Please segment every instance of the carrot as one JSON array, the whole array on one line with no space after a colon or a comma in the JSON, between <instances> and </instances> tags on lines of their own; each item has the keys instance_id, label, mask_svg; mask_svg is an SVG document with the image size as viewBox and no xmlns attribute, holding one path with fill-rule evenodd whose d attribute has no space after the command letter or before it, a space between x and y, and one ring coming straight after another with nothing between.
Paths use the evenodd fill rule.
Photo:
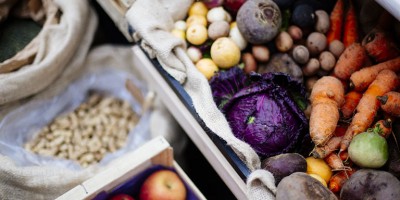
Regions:
<instances>
[{"instance_id":1,"label":"carrot","mask_svg":"<svg viewBox=\"0 0 400 200\"><path fill-rule=\"evenodd\" d=\"M347 47L356 42L360 39L358 37L358 33L357 20L355 10L353 4L351 0L349 0L349 6L348 10L346 14L344 27L343 38L343 44Z\"/></svg>"},{"instance_id":2,"label":"carrot","mask_svg":"<svg viewBox=\"0 0 400 200\"><path fill-rule=\"evenodd\" d=\"M350 78L351 74L358 70L366 64L367 58L368 57L364 48L360 43L353 43L352 45L348 46L340 56L334 68L333 74L340 79L344 80L348 80Z\"/></svg>"},{"instance_id":3,"label":"carrot","mask_svg":"<svg viewBox=\"0 0 400 200\"><path fill-rule=\"evenodd\" d=\"M383 62L397 57L400 56L400 51L396 44L392 35L378 29L373 29L365 36L362 42L362 44L365 48L367 54L377 62Z\"/></svg>"},{"instance_id":4,"label":"carrot","mask_svg":"<svg viewBox=\"0 0 400 200\"><path fill-rule=\"evenodd\" d=\"M351 91L347 93L344 98L345 98L345 102L341 108L340 107L341 114L344 119L348 119L352 117L359 102L362 97L362 94L358 92L355 91Z\"/></svg>"},{"instance_id":5,"label":"carrot","mask_svg":"<svg viewBox=\"0 0 400 200\"><path fill-rule=\"evenodd\" d=\"M379 96L377 97L381 104L381 109L385 112L392 116L396 117L400 117L400 94L399 92L391 91L382 96Z\"/></svg>"},{"instance_id":6,"label":"carrot","mask_svg":"<svg viewBox=\"0 0 400 200\"><path fill-rule=\"evenodd\" d=\"M350 167L345 166L343 162L339 156L335 153L332 153L325 157L324 160L332 169L332 171L343 170L345 170L349 168Z\"/></svg>"},{"instance_id":7,"label":"carrot","mask_svg":"<svg viewBox=\"0 0 400 200\"><path fill-rule=\"evenodd\" d=\"M338 155L342 161L347 161L349 159L349 155L347 151L342 151L344 152L340 152Z\"/></svg>"},{"instance_id":8,"label":"carrot","mask_svg":"<svg viewBox=\"0 0 400 200\"><path fill-rule=\"evenodd\" d=\"M311 153L313 157L322 159L324 158L331 153L339 148L342 137L331 137L324 146L316 146Z\"/></svg>"},{"instance_id":9,"label":"carrot","mask_svg":"<svg viewBox=\"0 0 400 200\"><path fill-rule=\"evenodd\" d=\"M329 188L333 193L337 193L340 192L341 189L344 184L356 170L355 169L351 169L349 170L341 171L332 176L329 182Z\"/></svg>"},{"instance_id":10,"label":"carrot","mask_svg":"<svg viewBox=\"0 0 400 200\"><path fill-rule=\"evenodd\" d=\"M346 125L340 124L340 125L338 124L335 130L334 136L339 137L343 136L346 131L348 127L347 123Z\"/></svg>"},{"instance_id":11,"label":"carrot","mask_svg":"<svg viewBox=\"0 0 400 200\"><path fill-rule=\"evenodd\" d=\"M357 112L354 116L341 142L340 151L343 151L347 149L354 135L358 134L365 131L372 123L377 112L379 108L379 102L377 97L395 89L398 85L399 81L396 74L390 70L382 70L378 75L365 92L358 105L356 109Z\"/></svg>"},{"instance_id":12,"label":"carrot","mask_svg":"<svg viewBox=\"0 0 400 200\"><path fill-rule=\"evenodd\" d=\"M388 118L384 120L380 120L375 123L374 128L375 129L379 129L375 132L377 132L382 136L386 138L388 138L392 132L392 120L389 118Z\"/></svg>"},{"instance_id":13,"label":"carrot","mask_svg":"<svg viewBox=\"0 0 400 200\"><path fill-rule=\"evenodd\" d=\"M343 22L344 9L344 5L343 0L338 0L335 5L330 15L330 27L327 34L327 40L328 44L335 40L337 40L341 41L342 28Z\"/></svg>"},{"instance_id":14,"label":"carrot","mask_svg":"<svg viewBox=\"0 0 400 200\"><path fill-rule=\"evenodd\" d=\"M375 79L380 71L387 69L391 70L395 72L399 72L400 70L400 57L397 57L397 58L381 63L368 67L366 67L360 70L353 73L350 78L350 87L357 91L361 92L367 88Z\"/></svg>"},{"instance_id":15,"label":"carrot","mask_svg":"<svg viewBox=\"0 0 400 200\"><path fill-rule=\"evenodd\" d=\"M322 146L332 137L339 119L339 109L344 102L344 90L342 84L339 79L332 76L324 76L315 83L311 92L310 98L312 109L311 107L310 124L310 136L314 143L318 146Z\"/></svg>"}]
</instances>

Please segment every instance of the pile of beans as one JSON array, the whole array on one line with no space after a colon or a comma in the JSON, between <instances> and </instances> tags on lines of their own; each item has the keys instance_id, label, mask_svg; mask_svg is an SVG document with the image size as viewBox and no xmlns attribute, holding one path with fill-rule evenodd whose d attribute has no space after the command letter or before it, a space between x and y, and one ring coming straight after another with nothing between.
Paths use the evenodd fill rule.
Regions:
<instances>
[{"instance_id":1,"label":"pile of beans","mask_svg":"<svg viewBox=\"0 0 400 200\"><path fill-rule=\"evenodd\" d=\"M129 102L111 97L106 97L95 94L91 94L87 101L83 103L76 109L72 112L58 117L52 122L40 130L33 139L25 144L25 149L34 153L46 156L54 156L59 158L77 161L83 168L99 162L107 153L116 151L125 145L127 138L129 132L135 127L139 120L139 116L133 111Z\"/></svg>"}]
</instances>

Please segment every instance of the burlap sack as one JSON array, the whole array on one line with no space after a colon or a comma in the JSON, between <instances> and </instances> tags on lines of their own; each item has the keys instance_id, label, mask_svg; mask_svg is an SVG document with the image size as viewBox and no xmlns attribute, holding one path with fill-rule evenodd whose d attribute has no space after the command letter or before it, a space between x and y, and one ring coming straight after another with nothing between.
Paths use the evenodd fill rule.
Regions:
<instances>
[{"instance_id":1,"label":"burlap sack","mask_svg":"<svg viewBox=\"0 0 400 200\"><path fill-rule=\"evenodd\" d=\"M26 46L23 53L16 55L14 59L4 61L0 67L0 71L7 72L0 75L0 105L1 105L38 93L55 81L60 74L65 68L69 61L79 59L78 57L84 58L87 53L78 54L76 49L80 49L88 48L88 41L83 40L85 36L94 32L87 32L89 22L92 18L90 15L88 1L74 0L43 0L43 5L48 8L46 13L47 19L42 29L35 39L30 44ZM59 23L56 16L59 9L62 12ZM23 67L18 70L10 72L8 71L18 68L22 63Z\"/></svg>"},{"instance_id":2,"label":"burlap sack","mask_svg":"<svg viewBox=\"0 0 400 200\"><path fill-rule=\"evenodd\" d=\"M236 138L233 134L224 116L219 110L213 100L210 87L207 80L196 68L185 52L185 42L173 36L170 32L173 27L173 22L179 18L173 17L168 9L170 6L165 6L166 2L157 0L136 0L132 5L126 14L126 18L136 31L135 35L142 39L142 47L148 52L150 56L156 57L164 69L172 76L182 84L191 98L196 111L208 127L216 134L227 142L244 162L253 173L247 178L248 194L249 199L274 199L274 195L276 191L275 181L271 173L264 170L260 170L260 159L254 150L246 143ZM181 12L187 13L187 7L194 1L188 0L175 0L173 3L179 6ZM180 13L178 16L185 16Z\"/></svg>"}]
</instances>

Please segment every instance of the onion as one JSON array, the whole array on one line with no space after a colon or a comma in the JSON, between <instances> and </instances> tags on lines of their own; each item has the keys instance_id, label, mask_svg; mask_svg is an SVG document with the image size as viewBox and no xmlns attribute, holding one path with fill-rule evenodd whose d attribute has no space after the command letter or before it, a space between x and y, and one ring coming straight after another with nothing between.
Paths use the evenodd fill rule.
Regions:
<instances>
[{"instance_id":1,"label":"onion","mask_svg":"<svg viewBox=\"0 0 400 200\"><path fill-rule=\"evenodd\" d=\"M203 0L203 2L207 7L209 9L220 6L224 3L224 0Z\"/></svg>"}]
</instances>

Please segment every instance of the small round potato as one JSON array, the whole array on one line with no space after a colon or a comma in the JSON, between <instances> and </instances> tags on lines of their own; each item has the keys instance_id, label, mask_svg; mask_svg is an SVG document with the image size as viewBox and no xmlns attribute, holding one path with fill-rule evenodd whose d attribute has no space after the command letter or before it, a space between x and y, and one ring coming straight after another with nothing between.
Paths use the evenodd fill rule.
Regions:
<instances>
[{"instance_id":1,"label":"small round potato","mask_svg":"<svg viewBox=\"0 0 400 200\"><path fill-rule=\"evenodd\" d=\"M242 60L244 64L244 67L243 71L248 74L248 73L252 72L256 72L257 70L257 64L256 60L255 60L253 55L250 53L244 53L242 56Z\"/></svg>"},{"instance_id":2,"label":"small round potato","mask_svg":"<svg viewBox=\"0 0 400 200\"><path fill-rule=\"evenodd\" d=\"M309 58L309 53L308 49L304 46L303 45L299 45L295 47L292 52L293 59L298 63L300 64L304 64L308 62Z\"/></svg>"},{"instance_id":3,"label":"small round potato","mask_svg":"<svg viewBox=\"0 0 400 200\"><path fill-rule=\"evenodd\" d=\"M223 21L218 21L211 23L209 27L208 28L208 36L213 40L215 40L221 37L225 37L229 35L230 27L228 23L229 22Z\"/></svg>"},{"instance_id":4,"label":"small round potato","mask_svg":"<svg viewBox=\"0 0 400 200\"><path fill-rule=\"evenodd\" d=\"M259 62L268 62L270 58L270 53L269 49L265 46L261 45L253 45L252 48L252 53L255 59Z\"/></svg>"},{"instance_id":5,"label":"small round potato","mask_svg":"<svg viewBox=\"0 0 400 200\"><path fill-rule=\"evenodd\" d=\"M302 30L298 27L294 25L292 25L288 28L288 32L292 39L296 41L297 40L298 40L302 39L303 35Z\"/></svg>"},{"instance_id":6,"label":"small round potato","mask_svg":"<svg viewBox=\"0 0 400 200\"><path fill-rule=\"evenodd\" d=\"M316 74L320 68L320 64L318 60L315 58L311 58L307 63L302 69L303 75L306 76L311 76Z\"/></svg>"},{"instance_id":7,"label":"small round potato","mask_svg":"<svg viewBox=\"0 0 400 200\"><path fill-rule=\"evenodd\" d=\"M343 52L345 48L343 43L342 42L338 40L336 40L332 41L329 45L329 51L337 58L341 57L340 56Z\"/></svg>"},{"instance_id":8,"label":"small round potato","mask_svg":"<svg viewBox=\"0 0 400 200\"><path fill-rule=\"evenodd\" d=\"M200 59L196 64L196 67L209 81L213 75L214 77L215 72L219 71L218 70L218 68L216 64L211 59L207 58L202 58L204 59Z\"/></svg>"},{"instance_id":9,"label":"small round potato","mask_svg":"<svg viewBox=\"0 0 400 200\"><path fill-rule=\"evenodd\" d=\"M310 55L317 55L323 51L324 51L327 45L327 40L325 35L321 33L317 32L312 32L308 37L306 43L310 53L312 54Z\"/></svg>"},{"instance_id":10,"label":"small round potato","mask_svg":"<svg viewBox=\"0 0 400 200\"><path fill-rule=\"evenodd\" d=\"M275 43L278 50L282 52L286 52L290 50L293 46L293 40L289 34L285 31L281 31L275 39Z\"/></svg>"},{"instance_id":11,"label":"small round potato","mask_svg":"<svg viewBox=\"0 0 400 200\"><path fill-rule=\"evenodd\" d=\"M331 71L334 67L336 63L336 60L334 56L331 52L327 51L325 51L321 53L319 57L319 61L322 69L326 71Z\"/></svg>"}]
</instances>

